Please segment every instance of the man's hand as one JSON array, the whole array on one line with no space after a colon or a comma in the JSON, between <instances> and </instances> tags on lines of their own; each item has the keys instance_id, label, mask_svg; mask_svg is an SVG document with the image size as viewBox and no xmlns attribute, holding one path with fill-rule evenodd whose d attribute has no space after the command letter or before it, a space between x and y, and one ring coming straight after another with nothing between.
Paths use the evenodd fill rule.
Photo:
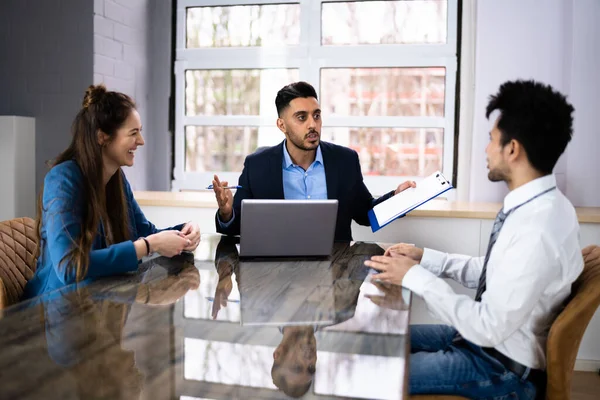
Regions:
<instances>
[{"instance_id":1,"label":"man's hand","mask_svg":"<svg viewBox=\"0 0 600 400\"><path fill-rule=\"evenodd\" d=\"M369 260L365 261L365 265L381 272L378 274L372 275L372 280L379 280L397 285L401 285L403 279L406 274L413 266L419 263L408 257L401 255L395 257L385 256L374 256Z\"/></svg>"},{"instance_id":2,"label":"man's hand","mask_svg":"<svg viewBox=\"0 0 600 400\"><path fill-rule=\"evenodd\" d=\"M232 218L233 208L233 195L230 189L225 189L224 187L228 186L228 182L226 181L221 182L216 174L212 182L213 188L218 205L219 209L219 215L222 222L228 222Z\"/></svg>"},{"instance_id":3,"label":"man's hand","mask_svg":"<svg viewBox=\"0 0 600 400\"><path fill-rule=\"evenodd\" d=\"M590 266L597 267L600 263L600 246L595 245L591 245L586 247L582 251L583 259L586 266Z\"/></svg>"},{"instance_id":4,"label":"man's hand","mask_svg":"<svg viewBox=\"0 0 600 400\"><path fill-rule=\"evenodd\" d=\"M402 256L406 256L420 263L424 252L423 248L418 248L411 244L402 243L398 243L390 247L385 251L384 255L394 257L401 255Z\"/></svg>"},{"instance_id":5,"label":"man's hand","mask_svg":"<svg viewBox=\"0 0 600 400\"><path fill-rule=\"evenodd\" d=\"M215 320L221 307L227 307L228 298L232 290L232 282L231 275L227 274L219 280L215 292L212 309L212 316L213 320Z\"/></svg>"},{"instance_id":6,"label":"man's hand","mask_svg":"<svg viewBox=\"0 0 600 400\"><path fill-rule=\"evenodd\" d=\"M416 183L413 181L406 181L404 182L398 186L394 193L394 195L396 195L401 192L409 188L416 188Z\"/></svg>"}]
</instances>

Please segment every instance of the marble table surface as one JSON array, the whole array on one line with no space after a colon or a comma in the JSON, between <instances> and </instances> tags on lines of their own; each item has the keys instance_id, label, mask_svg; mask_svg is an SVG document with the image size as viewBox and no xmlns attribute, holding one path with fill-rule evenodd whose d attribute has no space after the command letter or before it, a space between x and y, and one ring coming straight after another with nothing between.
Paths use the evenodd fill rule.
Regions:
<instances>
[{"instance_id":1,"label":"marble table surface","mask_svg":"<svg viewBox=\"0 0 600 400\"><path fill-rule=\"evenodd\" d=\"M0 320L0 399L15 399L259 399L283 399L292 397L308 399L406 399L409 312L411 296L408 290L371 281L372 271L362 263L370 256L383 253L386 244L356 242L335 244L332 256L319 259L239 259L236 246L238 239L207 233L196 251L169 259L161 257L144 260L136 274L102 279L86 285L73 285L3 310Z\"/></svg>"}]
</instances>

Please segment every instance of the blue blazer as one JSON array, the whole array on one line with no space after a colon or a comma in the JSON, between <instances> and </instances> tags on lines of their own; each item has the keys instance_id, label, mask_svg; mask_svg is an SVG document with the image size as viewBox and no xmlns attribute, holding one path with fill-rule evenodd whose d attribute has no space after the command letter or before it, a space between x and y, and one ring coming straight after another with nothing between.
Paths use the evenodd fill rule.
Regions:
<instances>
[{"instance_id":1,"label":"blue blazer","mask_svg":"<svg viewBox=\"0 0 600 400\"><path fill-rule=\"evenodd\" d=\"M75 161L70 160L55 166L47 173L44 181L42 222L41 233L42 247L35 274L25 287L24 300L63 287L76 281L75 270L65 268L65 263L59 266L60 262L73 246L74 240L81 234L81 207L84 200L81 198L83 174ZM123 175L125 196L128 209L131 240L107 246L105 240L102 227L100 226L93 243L88 270L85 281L89 281L99 277L120 274L137 270L138 261L132 240L161 231L146 219L135 199L128 181ZM166 229L181 230L184 224Z\"/></svg>"},{"instance_id":2,"label":"blue blazer","mask_svg":"<svg viewBox=\"0 0 600 400\"><path fill-rule=\"evenodd\" d=\"M338 209L335 236L336 241L352 241L351 226L352 219L361 225L369 226L368 212L377 204L394 195L394 190L375 200L364 184L360 165L357 153L352 149L326 142L320 143L325 168L327 192L328 199L338 199ZM284 141L278 145L252 154L246 157L243 170L238 182L242 188L236 191L233 204L235 219L227 228L221 228L218 219L218 210L215 216L215 221L217 232L229 235L240 235L240 225L241 203L243 199L284 199L282 166L283 162L283 149Z\"/></svg>"}]
</instances>

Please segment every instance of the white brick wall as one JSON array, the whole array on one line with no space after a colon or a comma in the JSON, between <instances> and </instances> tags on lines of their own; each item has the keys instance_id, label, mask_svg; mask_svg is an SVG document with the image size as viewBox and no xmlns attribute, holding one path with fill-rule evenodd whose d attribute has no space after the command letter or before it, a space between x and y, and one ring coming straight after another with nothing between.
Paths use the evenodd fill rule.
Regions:
<instances>
[{"instance_id":1,"label":"white brick wall","mask_svg":"<svg viewBox=\"0 0 600 400\"><path fill-rule=\"evenodd\" d=\"M94 84L104 83L109 90L122 92L134 98L144 127L148 118L146 114L148 100L150 89L150 65L149 56L147 51L150 25L147 17L150 4L150 0L94 0ZM125 169L127 175L134 189L142 189L147 186L148 178L146 158L147 154L147 146L138 149L136 156L136 163L134 167Z\"/></svg>"}]
</instances>

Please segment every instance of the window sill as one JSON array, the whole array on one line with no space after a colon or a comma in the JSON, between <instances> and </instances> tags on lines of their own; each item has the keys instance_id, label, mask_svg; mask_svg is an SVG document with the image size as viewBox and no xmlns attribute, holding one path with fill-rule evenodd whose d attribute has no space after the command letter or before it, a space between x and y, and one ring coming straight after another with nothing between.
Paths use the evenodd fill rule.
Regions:
<instances>
[{"instance_id":1,"label":"window sill","mask_svg":"<svg viewBox=\"0 0 600 400\"><path fill-rule=\"evenodd\" d=\"M409 214L408 217L434 218L460 218L483 219L495 219L497 213L501 206L501 203L477 203L448 201L443 199L435 199L423 205ZM136 191L134 195L137 201L140 206L207 208L217 209L217 204L212 191L192 192L171 192L149 191ZM580 223L600 223L600 207L577 207L576 212Z\"/></svg>"}]
</instances>

